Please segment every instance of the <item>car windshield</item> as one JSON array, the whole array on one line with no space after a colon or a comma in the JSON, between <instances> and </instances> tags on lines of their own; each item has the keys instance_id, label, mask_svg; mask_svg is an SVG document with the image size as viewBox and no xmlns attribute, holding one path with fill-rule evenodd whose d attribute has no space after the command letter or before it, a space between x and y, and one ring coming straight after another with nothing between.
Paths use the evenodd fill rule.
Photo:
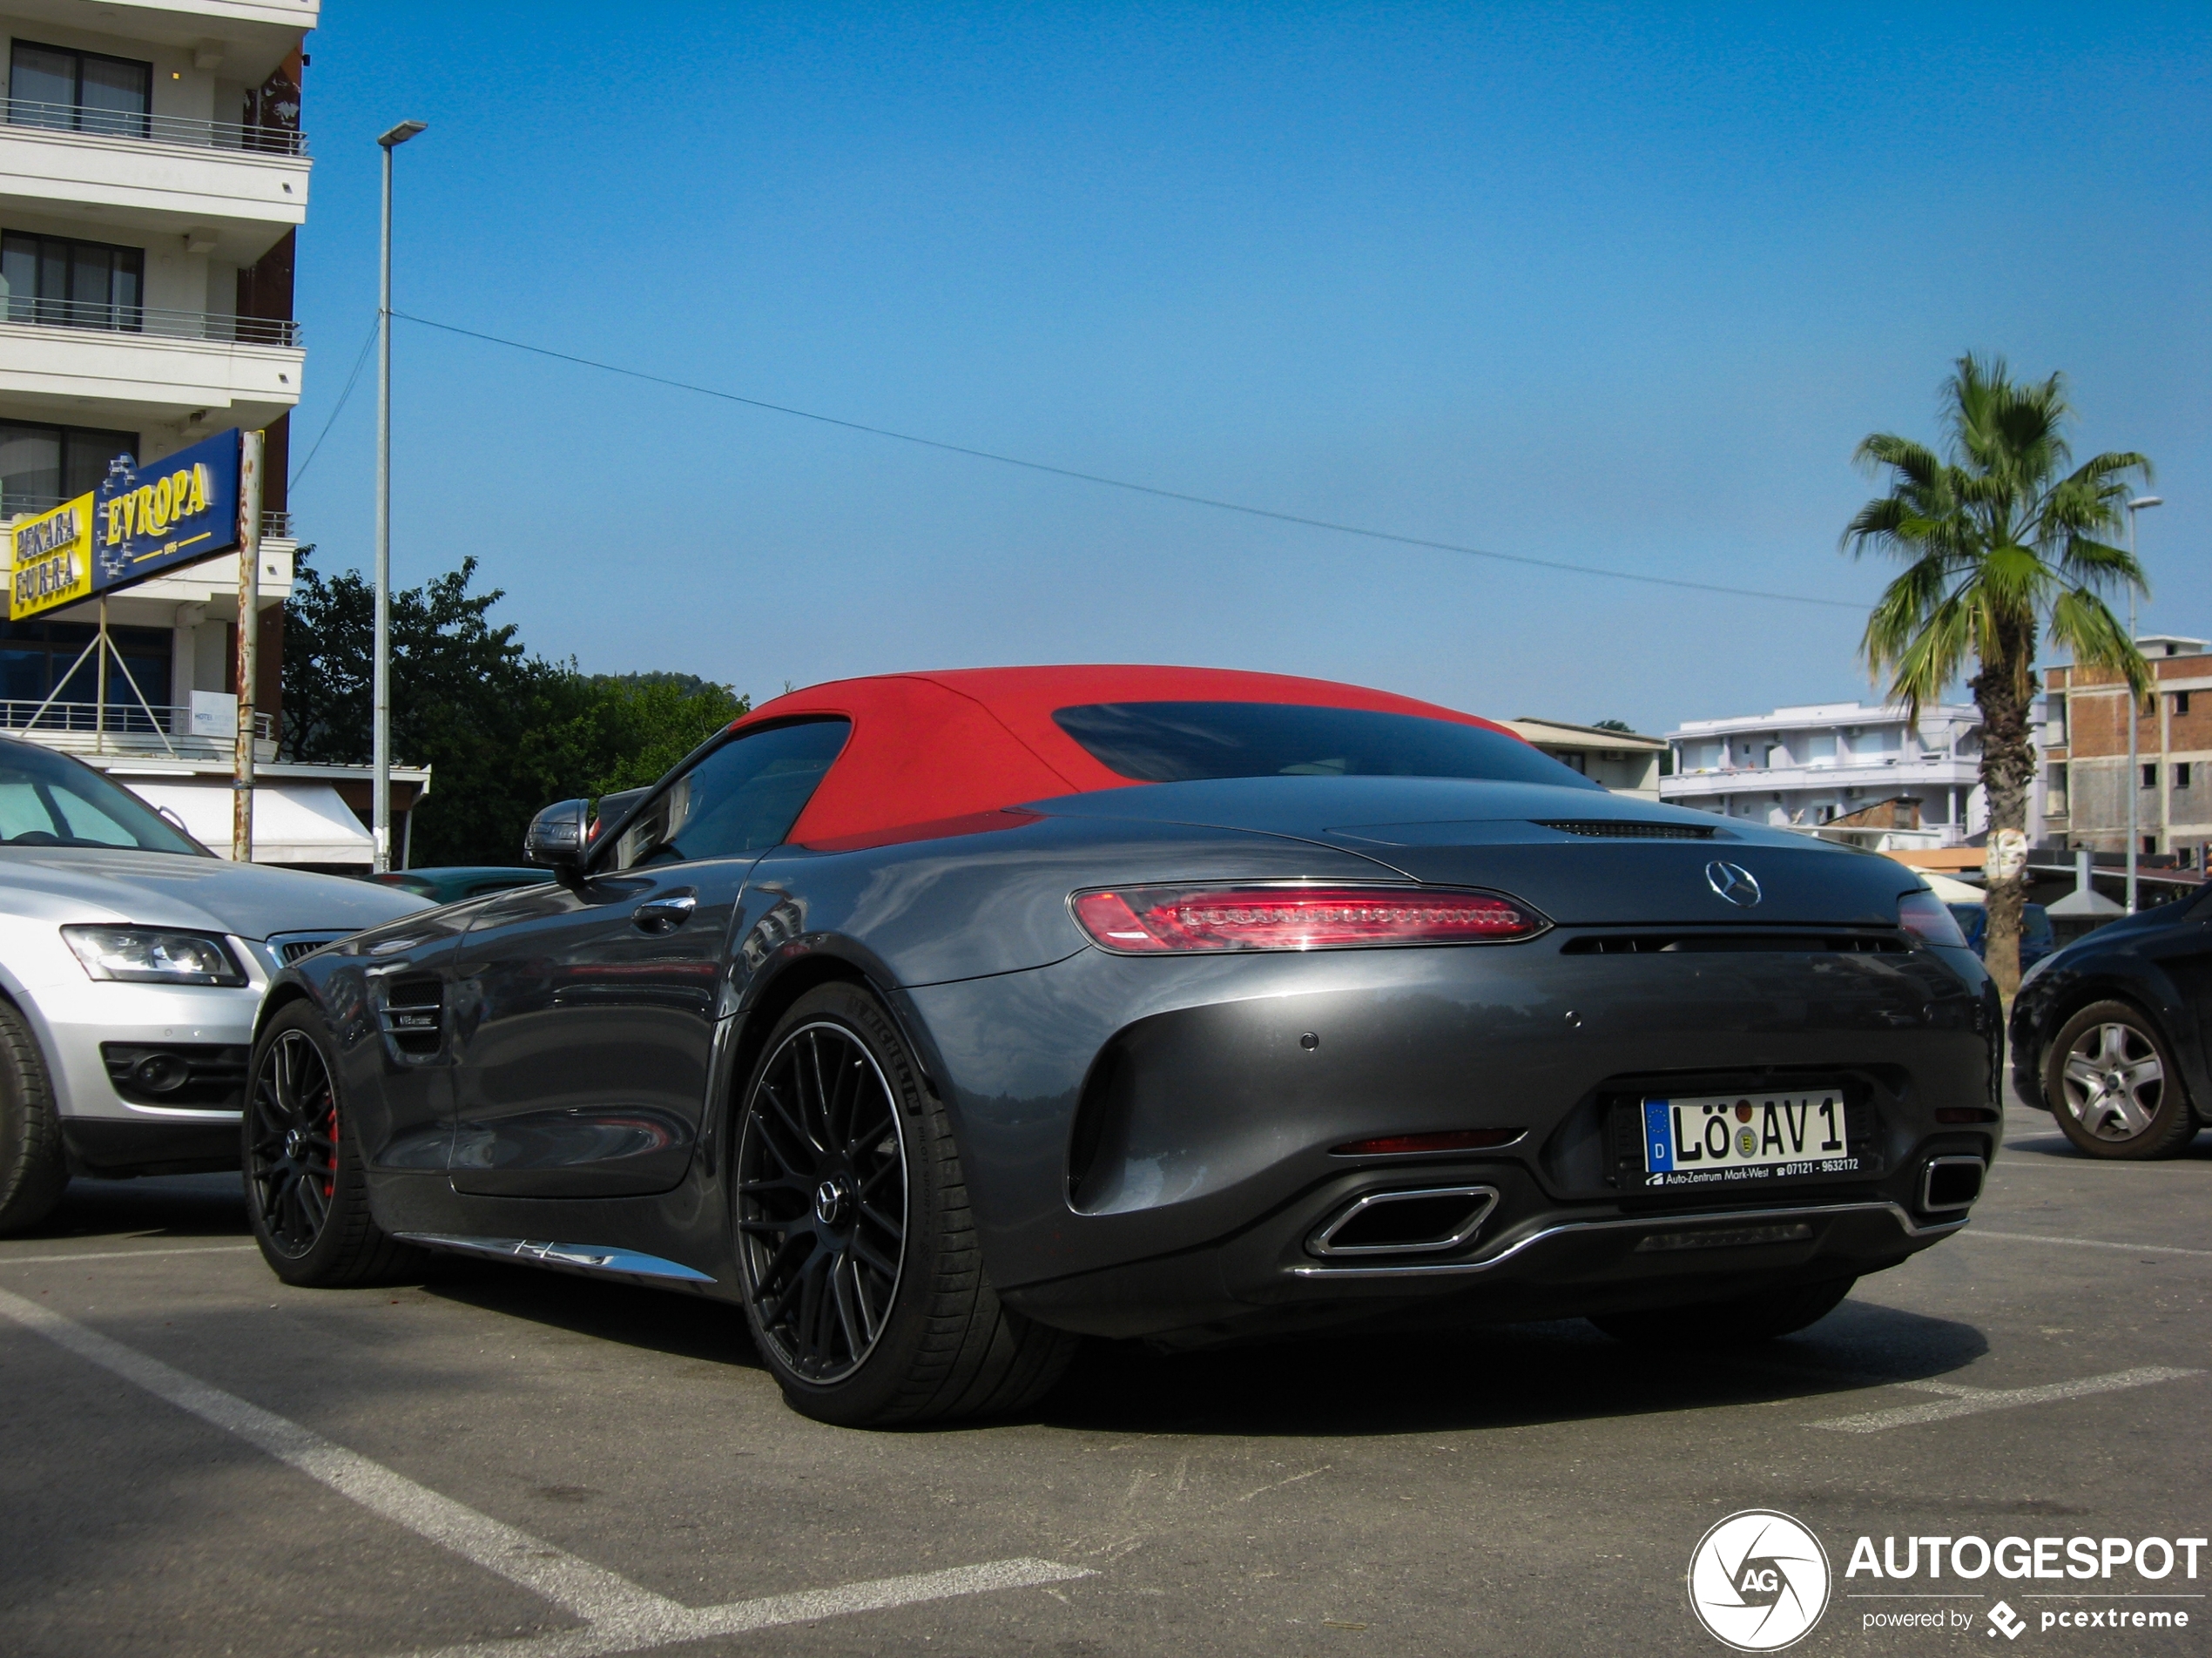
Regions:
<instances>
[{"instance_id":1,"label":"car windshield","mask_svg":"<svg viewBox=\"0 0 2212 1658\"><path fill-rule=\"evenodd\" d=\"M128 792L90 767L66 756L26 744L0 741L0 843L13 846L61 846L137 850L206 857L212 854Z\"/></svg>"},{"instance_id":2,"label":"car windshield","mask_svg":"<svg viewBox=\"0 0 2212 1658\"><path fill-rule=\"evenodd\" d=\"M1055 711L1054 721L1103 765L1120 775L1147 783L1271 776L1375 776L1464 778L1597 788L1583 776L1513 736L1474 725L1404 714L1332 707L1236 702L1144 702L1078 705Z\"/></svg>"}]
</instances>

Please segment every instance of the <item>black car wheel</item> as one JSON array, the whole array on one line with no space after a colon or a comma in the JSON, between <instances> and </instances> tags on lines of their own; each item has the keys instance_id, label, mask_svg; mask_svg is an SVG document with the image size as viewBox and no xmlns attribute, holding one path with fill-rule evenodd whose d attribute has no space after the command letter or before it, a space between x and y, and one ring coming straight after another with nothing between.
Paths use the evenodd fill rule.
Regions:
<instances>
[{"instance_id":1,"label":"black car wheel","mask_svg":"<svg viewBox=\"0 0 2212 1658\"><path fill-rule=\"evenodd\" d=\"M761 1355L796 1408L819 1419L855 1426L920 1422L1015 1411L1042 1396L1066 1366L1075 1339L1004 1309L984 1273L950 1125L889 1015L873 998L852 985L829 984L801 996L772 1031L738 1110L733 1219L748 1321Z\"/></svg>"},{"instance_id":2,"label":"black car wheel","mask_svg":"<svg viewBox=\"0 0 2212 1658\"><path fill-rule=\"evenodd\" d=\"M2064 1024L2045 1053L2044 1094L2061 1129L2075 1146L2090 1156L2141 1161L2177 1156L2193 1136L2198 1126L2163 1036L2147 1016L2126 1002L2103 1001L2082 1008Z\"/></svg>"},{"instance_id":3,"label":"black car wheel","mask_svg":"<svg viewBox=\"0 0 2212 1658\"><path fill-rule=\"evenodd\" d=\"M15 1008L0 1002L0 1235L36 1227L58 1205L69 1178L57 1111L44 1062L29 1026Z\"/></svg>"},{"instance_id":4,"label":"black car wheel","mask_svg":"<svg viewBox=\"0 0 2212 1658\"><path fill-rule=\"evenodd\" d=\"M1777 1338L1806 1328L1836 1309L1857 1282L1855 1277L1668 1309L1627 1311L1593 1318L1590 1321L1603 1332L1622 1341L1654 1347L1698 1349L1739 1346Z\"/></svg>"},{"instance_id":5,"label":"black car wheel","mask_svg":"<svg viewBox=\"0 0 2212 1658\"><path fill-rule=\"evenodd\" d=\"M275 1014L256 1043L242 1131L248 1215L266 1264L286 1282L302 1286L341 1287L383 1281L404 1275L423 1259L421 1252L393 1241L376 1226L370 1215L357 1135L352 1133L336 1078L334 1044L324 1020L310 1003L295 1001Z\"/></svg>"}]
</instances>

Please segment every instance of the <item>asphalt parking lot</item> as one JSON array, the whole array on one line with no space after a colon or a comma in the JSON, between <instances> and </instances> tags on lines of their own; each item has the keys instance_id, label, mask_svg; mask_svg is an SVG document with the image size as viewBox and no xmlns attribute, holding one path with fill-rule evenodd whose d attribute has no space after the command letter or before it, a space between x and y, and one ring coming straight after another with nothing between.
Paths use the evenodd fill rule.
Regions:
<instances>
[{"instance_id":1,"label":"asphalt parking lot","mask_svg":"<svg viewBox=\"0 0 2212 1658\"><path fill-rule=\"evenodd\" d=\"M2041 1115L2013 1109L2004 1156L1969 1233L1859 1287L1836 1315L1751 1358L1641 1353L1575 1323L1386 1345L1336 1339L1179 1358L1102 1347L1031 1419L949 1431L869 1434L819 1426L786 1410L731 1311L687 1298L509 1268L457 1264L426 1284L338 1293L284 1288L252 1251L233 1181L78 1184L51 1224L0 1250L0 1652L23 1655L504 1653L524 1658L653 1650L694 1653L1214 1654L1721 1652L1686 1610L1683 1573L1699 1535L1732 1510L1770 1506L1812 1527L1833 1557L1836 1599L1798 1651L1922 1652L1993 1630L1868 1630L1844 1560L1855 1534L2204 1534L2212 1466L2204 1425L2212 1375L2212 1134L2169 1164L2095 1165L2075 1156ZM2194 1651L2207 1643L2202 1599L2175 1599L2192 1627L2161 1634L2029 1629L2019 1648ZM1957 1606L1977 1619L1998 1591L1955 1582Z\"/></svg>"}]
</instances>

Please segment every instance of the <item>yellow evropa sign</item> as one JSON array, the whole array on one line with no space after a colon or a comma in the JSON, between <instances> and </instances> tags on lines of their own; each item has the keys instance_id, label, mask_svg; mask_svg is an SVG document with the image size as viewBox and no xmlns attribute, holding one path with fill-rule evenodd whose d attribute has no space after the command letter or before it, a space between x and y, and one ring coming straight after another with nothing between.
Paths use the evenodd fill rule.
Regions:
<instances>
[{"instance_id":1,"label":"yellow evropa sign","mask_svg":"<svg viewBox=\"0 0 2212 1658\"><path fill-rule=\"evenodd\" d=\"M89 597L93 587L92 538L94 496L89 493L16 527L10 534L11 565L9 595L9 619L15 621Z\"/></svg>"}]
</instances>

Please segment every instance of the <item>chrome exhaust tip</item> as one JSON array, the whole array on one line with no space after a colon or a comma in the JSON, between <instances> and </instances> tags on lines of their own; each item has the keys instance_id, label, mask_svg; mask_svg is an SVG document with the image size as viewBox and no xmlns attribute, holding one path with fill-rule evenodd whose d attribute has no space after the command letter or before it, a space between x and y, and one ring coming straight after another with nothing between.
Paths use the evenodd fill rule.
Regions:
<instances>
[{"instance_id":1,"label":"chrome exhaust tip","mask_svg":"<svg viewBox=\"0 0 2212 1658\"><path fill-rule=\"evenodd\" d=\"M1433 1253L1458 1250L1472 1241L1499 1200L1498 1190L1485 1184L1368 1191L1341 1210L1307 1239L1308 1252L1325 1258L1359 1257L1389 1254Z\"/></svg>"},{"instance_id":2,"label":"chrome exhaust tip","mask_svg":"<svg viewBox=\"0 0 2212 1658\"><path fill-rule=\"evenodd\" d=\"M1970 1155L1933 1157L1925 1167L1920 1197L1920 1208L1928 1213L1970 1208L1981 1193L1986 1166L1983 1159Z\"/></svg>"}]
</instances>

